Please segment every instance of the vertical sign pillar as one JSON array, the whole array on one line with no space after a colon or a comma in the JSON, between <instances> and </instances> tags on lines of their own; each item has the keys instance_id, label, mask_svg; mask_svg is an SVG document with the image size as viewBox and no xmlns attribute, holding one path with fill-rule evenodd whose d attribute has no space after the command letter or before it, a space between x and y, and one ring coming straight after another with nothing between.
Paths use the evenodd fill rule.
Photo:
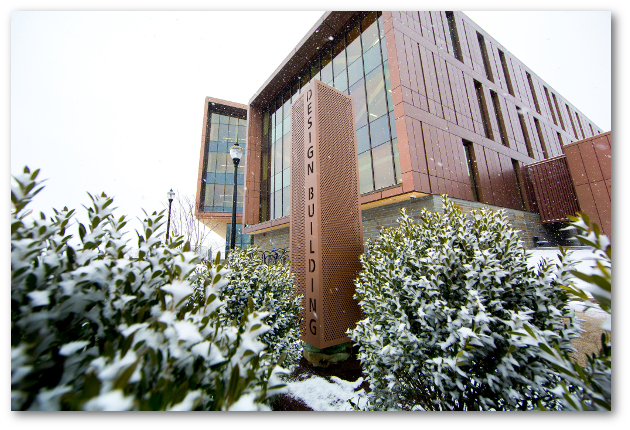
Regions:
<instances>
[{"instance_id":1,"label":"vertical sign pillar","mask_svg":"<svg viewBox=\"0 0 630 430\"><path fill-rule=\"evenodd\" d=\"M315 79L304 88L292 106L291 130L292 136L290 245L297 292L304 295L303 304L302 340L317 348L322 349L349 341L346 330L354 328L361 314L358 304L354 298L354 280L361 269L359 257L363 251L361 212L359 202L358 166L354 122L353 101L351 97Z\"/></svg>"}]
</instances>

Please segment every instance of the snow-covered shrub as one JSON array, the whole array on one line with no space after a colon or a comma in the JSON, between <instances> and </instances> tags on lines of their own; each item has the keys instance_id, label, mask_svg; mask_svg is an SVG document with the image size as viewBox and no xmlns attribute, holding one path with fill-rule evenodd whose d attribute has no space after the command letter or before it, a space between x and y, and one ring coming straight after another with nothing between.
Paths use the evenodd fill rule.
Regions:
<instances>
[{"instance_id":1,"label":"snow-covered shrub","mask_svg":"<svg viewBox=\"0 0 630 430\"><path fill-rule=\"evenodd\" d=\"M402 211L397 227L381 230L380 238L367 244L367 251L361 258L363 270L356 282L356 296L366 318L358 323L350 337L360 345L359 357L372 389L368 399L369 409L442 410L504 410L533 408L537 402L558 409L556 397L549 390L559 382L555 370L539 357L540 349L530 338L516 334L526 324L543 339L557 342L561 351L571 351L571 342L579 330L573 321L574 313L566 304L567 293L558 286L570 275L547 262L536 268L528 268L525 251L515 230L509 226L505 211L474 210L468 218L444 195L444 215L423 209L416 222Z\"/></svg>"},{"instance_id":2,"label":"snow-covered shrub","mask_svg":"<svg viewBox=\"0 0 630 430\"><path fill-rule=\"evenodd\" d=\"M26 167L12 185L11 244L11 406L13 410L249 410L268 409L262 402L281 388L278 375L283 370L266 365L265 346L258 337L270 329L263 321L267 314L247 309L242 320L228 327L221 324L218 312L224 304L218 297L228 281L229 270L217 263L209 268L211 281L206 285L204 305L192 310L184 308L193 289L188 277L195 267L197 258L186 244L180 251L181 238L164 245L157 233L164 222L163 212L146 215L142 234L138 233L138 258L129 257L128 239L123 237L124 217L114 218L111 199L105 195L91 196L92 206L88 208L89 225L78 224L78 240L70 234L74 211L64 208L48 220L45 215L26 217L24 209L39 190L38 171L31 173Z\"/></svg>"},{"instance_id":3,"label":"snow-covered shrub","mask_svg":"<svg viewBox=\"0 0 630 430\"><path fill-rule=\"evenodd\" d=\"M264 312L268 314L264 321L272 328L261 336L260 340L268 345L268 351L273 362L279 361L283 353L287 356L282 362L283 366L290 367L297 364L301 356L300 327L301 296L296 295L289 264L266 265L261 260L258 246L245 249L236 248L230 251L226 267L230 270L228 283L221 291L219 298L225 302L225 306L220 309L221 319L227 324L241 320L249 300L253 303L253 309L258 312ZM201 268L196 284L203 285L203 279L211 279L207 268ZM203 289L199 289L197 295L197 304L203 300Z\"/></svg>"},{"instance_id":4,"label":"snow-covered shrub","mask_svg":"<svg viewBox=\"0 0 630 430\"><path fill-rule=\"evenodd\" d=\"M523 334L530 334L542 350L541 357L545 359L567 380L569 384L561 383L554 389L554 393L562 400L564 410L611 410L611 372L612 368L611 345L611 288L612 284L611 263L611 243L607 236L600 233L599 228L595 223L591 224L589 218L584 214L578 214L577 218L572 216L570 225L585 233L577 238L584 244L593 248L595 263L588 274L573 269L571 273L588 284L582 287L568 279L562 287L573 297L584 300L584 308L599 307L610 315L600 326L606 332L602 335L600 352L589 356L586 368L581 367L553 342L541 337L531 330Z\"/></svg>"}]
</instances>

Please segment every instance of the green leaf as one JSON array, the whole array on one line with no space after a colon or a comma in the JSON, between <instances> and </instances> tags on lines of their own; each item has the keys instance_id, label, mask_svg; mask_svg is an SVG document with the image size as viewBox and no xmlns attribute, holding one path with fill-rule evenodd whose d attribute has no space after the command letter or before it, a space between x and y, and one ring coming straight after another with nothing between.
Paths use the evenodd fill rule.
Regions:
<instances>
[{"instance_id":1,"label":"green leaf","mask_svg":"<svg viewBox=\"0 0 630 430\"><path fill-rule=\"evenodd\" d=\"M113 388L116 389L125 389L131 376L135 370L139 362L139 358L135 362L125 369L119 377L115 380Z\"/></svg>"}]
</instances>

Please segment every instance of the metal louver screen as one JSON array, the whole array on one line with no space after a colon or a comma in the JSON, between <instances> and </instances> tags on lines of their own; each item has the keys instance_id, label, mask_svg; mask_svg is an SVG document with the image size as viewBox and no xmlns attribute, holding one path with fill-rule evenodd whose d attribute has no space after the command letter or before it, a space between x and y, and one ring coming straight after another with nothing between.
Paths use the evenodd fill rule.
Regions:
<instances>
[{"instance_id":1,"label":"metal louver screen","mask_svg":"<svg viewBox=\"0 0 630 430\"><path fill-rule=\"evenodd\" d=\"M295 277L296 294L303 295L300 329L301 333L305 332L306 327L305 312L304 314L306 296L305 294L306 258L304 217L305 213L304 200L305 196L304 181L304 124L303 120L304 112L304 93L294 101L291 108L291 143L291 168L293 172L291 178L290 241L291 262Z\"/></svg>"},{"instance_id":2,"label":"metal louver screen","mask_svg":"<svg viewBox=\"0 0 630 430\"><path fill-rule=\"evenodd\" d=\"M296 292L304 294L304 322L302 326L302 340L318 348L324 348L348 341L347 330L353 328L361 316L360 308L354 297L354 282L361 268L359 258L363 251L362 227L359 194L358 168L354 122L353 101L351 97L316 80L304 88L300 97L292 104L291 221L290 235L292 266L295 272Z\"/></svg>"}]
</instances>

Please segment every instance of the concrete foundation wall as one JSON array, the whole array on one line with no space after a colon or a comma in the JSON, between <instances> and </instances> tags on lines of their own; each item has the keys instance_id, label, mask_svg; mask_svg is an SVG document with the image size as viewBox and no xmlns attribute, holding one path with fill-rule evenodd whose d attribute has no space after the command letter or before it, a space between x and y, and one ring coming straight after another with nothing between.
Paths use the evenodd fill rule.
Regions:
<instances>
[{"instance_id":1,"label":"concrete foundation wall","mask_svg":"<svg viewBox=\"0 0 630 430\"><path fill-rule=\"evenodd\" d=\"M443 212L441 197L435 194L419 198L368 209L362 211L363 236L364 240L377 238L382 227L396 227L396 219L400 216L400 208L406 208L407 214L416 220L423 208ZM541 240L552 241L551 233L542 225L539 214L537 214L505 208L510 224L519 231L519 236L528 250L534 247L533 237L537 237ZM273 249L289 247L289 226L266 232L264 237L262 233L253 235L253 243L264 251ZM451 199L466 215L474 208L480 208L486 206L494 210L499 210L503 208L480 203L457 199Z\"/></svg>"}]
</instances>

